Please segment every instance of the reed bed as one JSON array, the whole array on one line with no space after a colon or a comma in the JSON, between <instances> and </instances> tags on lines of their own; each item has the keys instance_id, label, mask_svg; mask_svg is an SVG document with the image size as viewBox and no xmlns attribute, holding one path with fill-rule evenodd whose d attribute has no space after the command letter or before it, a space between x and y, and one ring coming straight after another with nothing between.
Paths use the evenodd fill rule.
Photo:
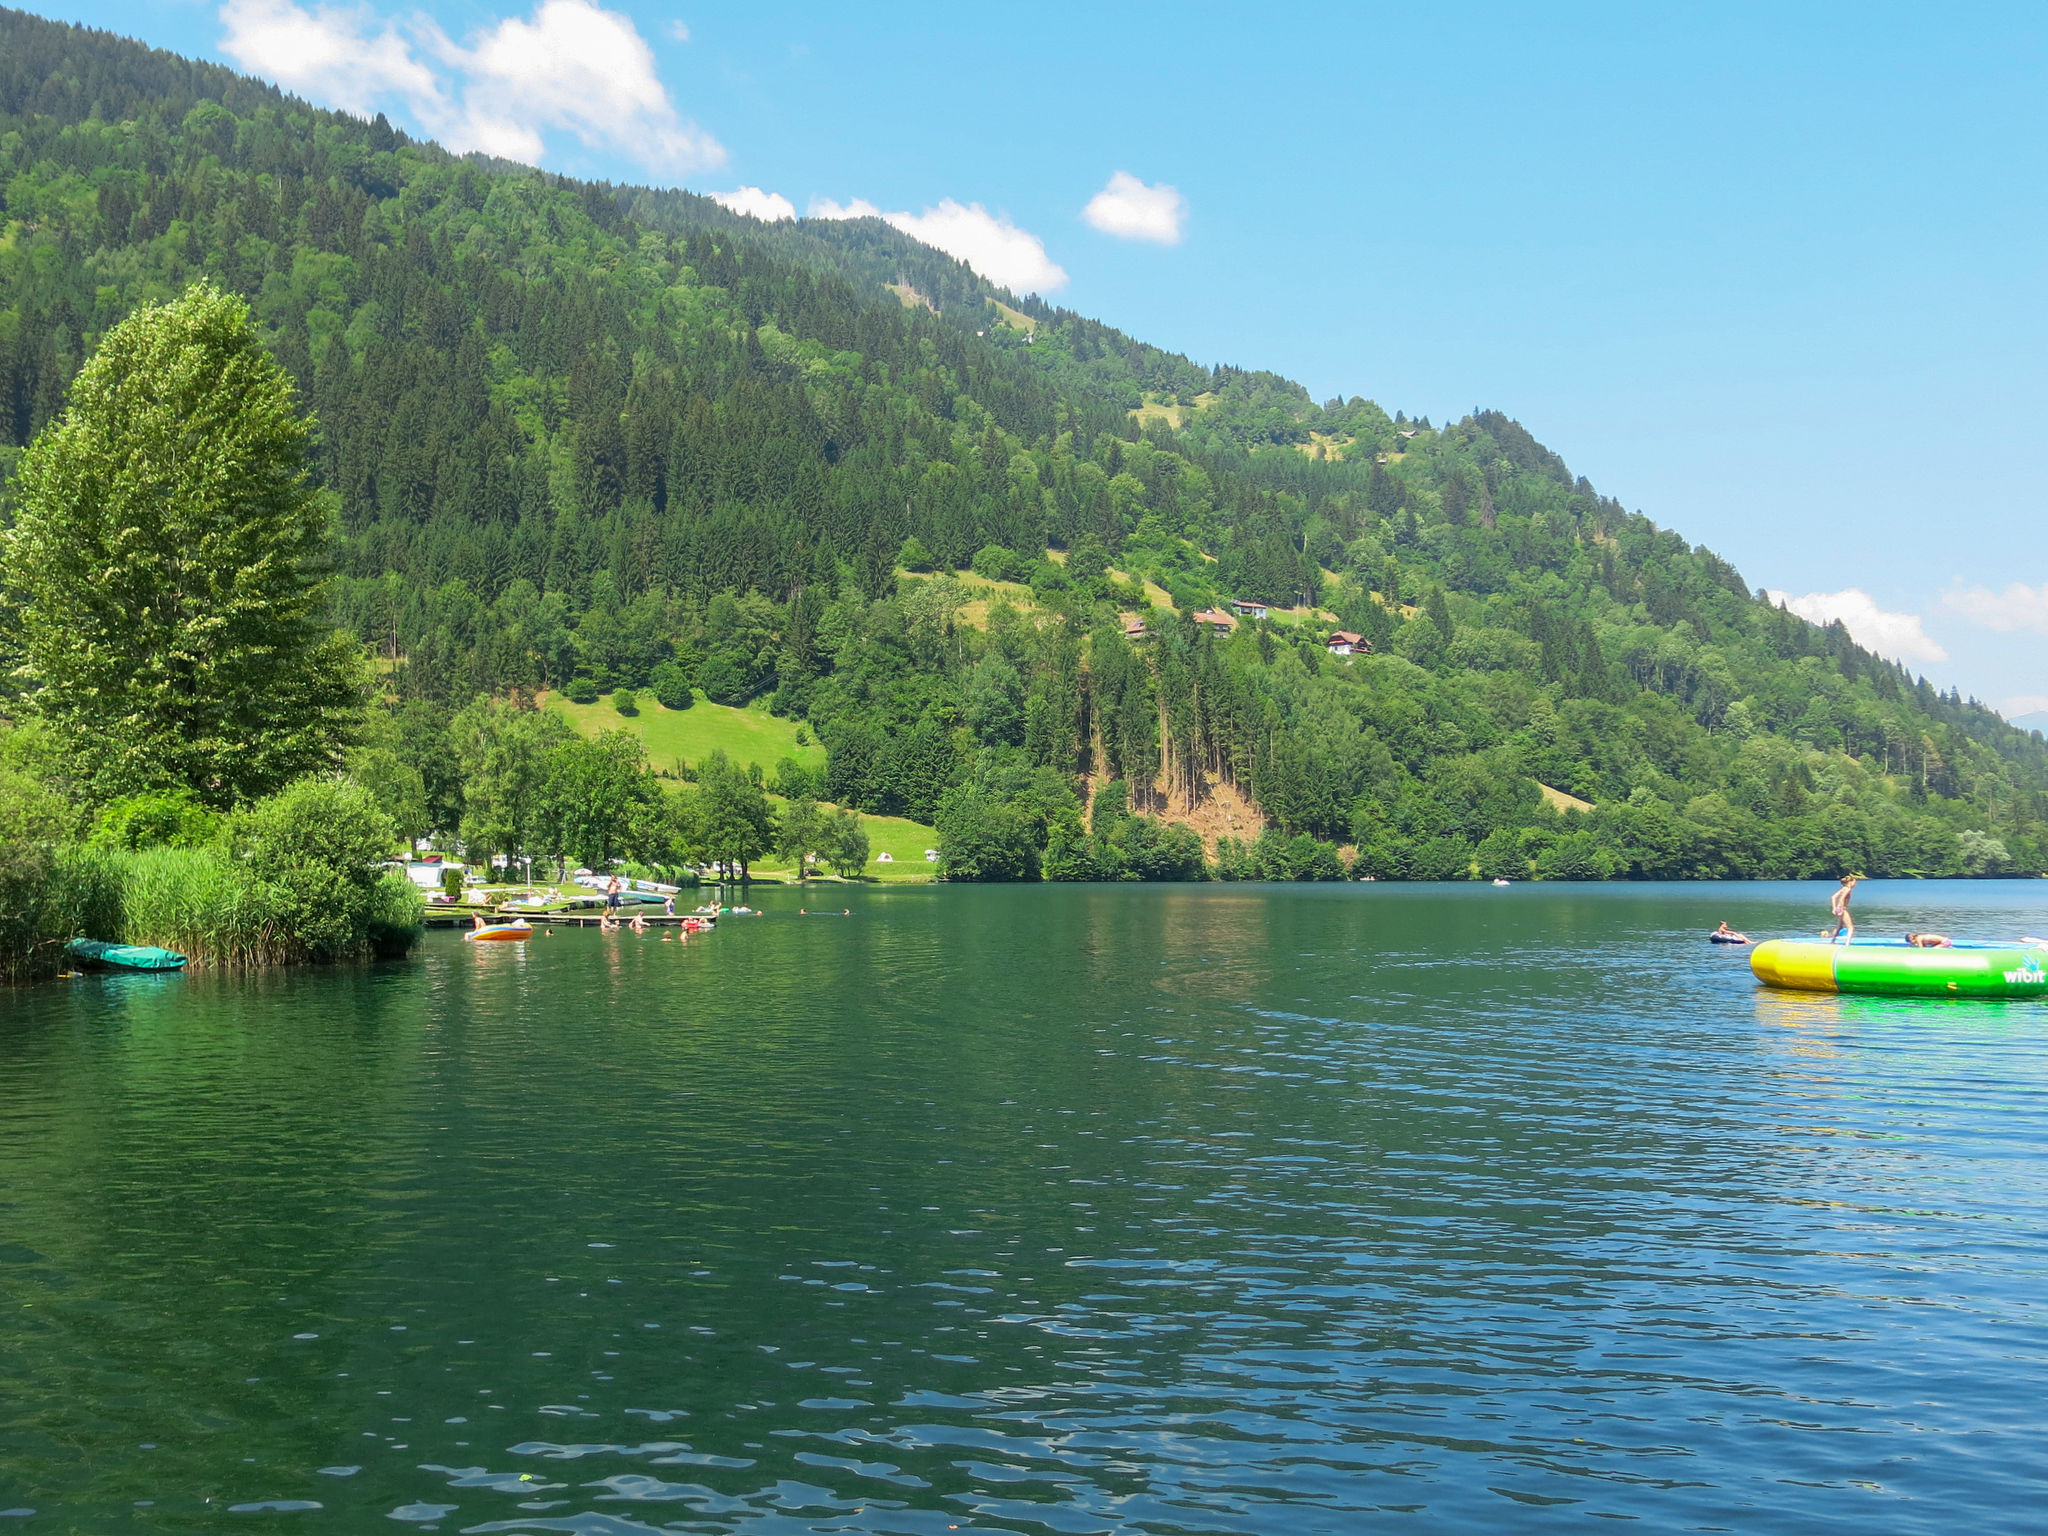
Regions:
<instances>
[{"instance_id":1,"label":"reed bed","mask_svg":"<svg viewBox=\"0 0 2048 1536\"><path fill-rule=\"evenodd\" d=\"M124 942L174 949L201 966L244 966L286 963L299 957L301 948L286 928L276 891L238 866L222 851L211 848L156 848L129 854L123 891L122 934Z\"/></svg>"},{"instance_id":2,"label":"reed bed","mask_svg":"<svg viewBox=\"0 0 2048 1536\"><path fill-rule=\"evenodd\" d=\"M364 953L391 959L408 953L423 933L423 898L404 874L385 872L344 920L350 932L338 953L333 940L334 912L309 908L221 847L159 848L135 851L69 846L0 882L0 983L45 979L64 967L64 946L76 935L164 948L184 953L194 966L237 968L270 966ZM319 941L300 930L302 917L311 917L321 928Z\"/></svg>"},{"instance_id":3,"label":"reed bed","mask_svg":"<svg viewBox=\"0 0 2048 1536\"><path fill-rule=\"evenodd\" d=\"M124 854L84 847L68 847L51 853L29 849L0 864L0 982L12 983L42 979L63 968L65 944L79 933L119 933L121 921Z\"/></svg>"}]
</instances>

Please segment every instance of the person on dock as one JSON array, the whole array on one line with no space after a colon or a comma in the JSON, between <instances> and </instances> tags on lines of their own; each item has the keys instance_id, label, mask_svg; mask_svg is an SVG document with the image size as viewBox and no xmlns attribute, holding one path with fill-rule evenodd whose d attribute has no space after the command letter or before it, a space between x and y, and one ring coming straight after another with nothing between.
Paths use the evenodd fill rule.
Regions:
<instances>
[{"instance_id":1,"label":"person on dock","mask_svg":"<svg viewBox=\"0 0 2048 1536\"><path fill-rule=\"evenodd\" d=\"M1839 887L1830 900L1831 912L1835 922L1828 936L1830 942L1853 943L1855 930L1850 905L1860 876L1850 874L1842 877Z\"/></svg>"},{"instance_id":2,"label":"person on dock","mask_svg":"<svg viewBox=\"0 0 2048 1536\"><path fill-rule=\"evenodd\" d=\"M1906 944L1916 947L1929 948L1953 947L1953 941L1949 936L1931 933L1909 933L1904 935Z\"/></svg>"}]
</instances>

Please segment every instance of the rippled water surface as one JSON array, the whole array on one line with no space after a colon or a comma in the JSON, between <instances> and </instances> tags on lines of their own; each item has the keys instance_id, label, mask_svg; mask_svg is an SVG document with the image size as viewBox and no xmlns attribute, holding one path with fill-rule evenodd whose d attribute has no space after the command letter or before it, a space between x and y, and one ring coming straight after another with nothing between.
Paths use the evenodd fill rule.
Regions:
<instances>
[{"instance_id":1,"label":"rippled water surface","mask_svg":"<svg viewBox=\"0 0 2048 1536\"><path fill-rule=\"evenodd\" d=\"M854 894L852 917L799 917L796 892L689 945L581 933L482 949L438 933L409 965L318 974L76 980L0 998L0 1531L377 1531L1067 1533L1581 1529L1599 1515L1670 1530L1947 1532L2039 1529L2048 1253L2048 1006L1760 995L1742 959L1700 941L1721 916L1758 934L1819 928L1825 887L917 889ZM1867 885L1863 922L1996 936L2048 931L2048 885Z\"/></svg>"}]
</instances>

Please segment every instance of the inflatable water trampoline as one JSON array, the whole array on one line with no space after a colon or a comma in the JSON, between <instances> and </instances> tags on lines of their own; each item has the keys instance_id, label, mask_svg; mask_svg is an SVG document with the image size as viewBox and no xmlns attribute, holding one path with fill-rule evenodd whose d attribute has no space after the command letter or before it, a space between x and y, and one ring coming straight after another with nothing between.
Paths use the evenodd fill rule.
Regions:
<instances>
[{"instance_id":1,"label":"inflatable water trampoline","mask_svg":"<svg viewBox=\"0 0 2048 1536\"><path fill-rule=\"evenodd\" d=\"M1845 945L1810 941L1769 940L1755 947L1750 962L1755 977L1766 985L1794 990L1899 996L2010 999L2048 999L2048 944L1958 942L1949 947L1923 948L1896 941L1861 941Z\"/></svg>"}]
</instances>

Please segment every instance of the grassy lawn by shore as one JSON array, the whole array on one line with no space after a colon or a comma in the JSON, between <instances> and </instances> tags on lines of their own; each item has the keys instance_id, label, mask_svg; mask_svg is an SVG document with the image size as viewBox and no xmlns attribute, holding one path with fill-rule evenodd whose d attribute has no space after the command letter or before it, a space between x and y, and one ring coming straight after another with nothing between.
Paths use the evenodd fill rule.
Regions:
<instances>
[{"instance_id":1,"label":"grassy lawn by shore","mask_svg":"<svg viewBox=\"0 0 2048 1536\"><path fill-rule=\"evenodd\" d=\"M607 698L582 706L555 695L545 696L543 706L558 711L585 737L621 728L633 731L646 745L650 764L658 770L672 770L678 759L694 765L721 748L737 764L758 763L766 774L786 755L815 770L825 768L826 750L813 739L803 746L797 743L798 723L762 711L710 704L699 694L697 703L688 711L670 711L643 694L637 715L621 716ZM872 848L866 877L901 884L931 879L935 868L923 855L937 844L934 828L904 818L861 814ZM757 861L754 868L758 874L791 876L793 868L770 861ZM879 860L885 851L893 857L887 864ZM770 800L779 810L781 802L771 795Z\"/></svg>"},{"instance_id":2,"label":"grassy lawn by shore","mask_svg":"<svg viewBox=\"0 0 2048 1536\"><path fill-rule=\"evenodd\" d=\"M861 820L870 840L870 860L864 875L869 879L895 883L914 883L934 878L936 866L924 859L925 850L936 847L936 834L933 828L904 818L862 814ZM755 873L793 875L791 866L769 861L758 861L754 866ZM892 862L880 863L880 855L886 852L892 855ZM771 797L771 802L780 808L780 802Z\"/></svg>"},{"instance_id":3,"label":"grassy lawn by shore","mask_svg":"<svg viewBox=\"0 0 2048 1536\"><path fill-rule=\"evenodd\" d=\"M814 738L798 744L799 723L769 714L765 709L737 708L709 703L700 693L693 708L676 712L664 708L643 692L637 715L619 715L608 696L588 705L576 704L555 693L545 697L543 706L565 715L581 734L591 736L624 727L642 738L652 767L671 771L679 759L695 765L719 749L741 766L756 762L768 774L781 757L792 757L810 769L825 767L826 751Z\"/></svg>"}]
</instances>

